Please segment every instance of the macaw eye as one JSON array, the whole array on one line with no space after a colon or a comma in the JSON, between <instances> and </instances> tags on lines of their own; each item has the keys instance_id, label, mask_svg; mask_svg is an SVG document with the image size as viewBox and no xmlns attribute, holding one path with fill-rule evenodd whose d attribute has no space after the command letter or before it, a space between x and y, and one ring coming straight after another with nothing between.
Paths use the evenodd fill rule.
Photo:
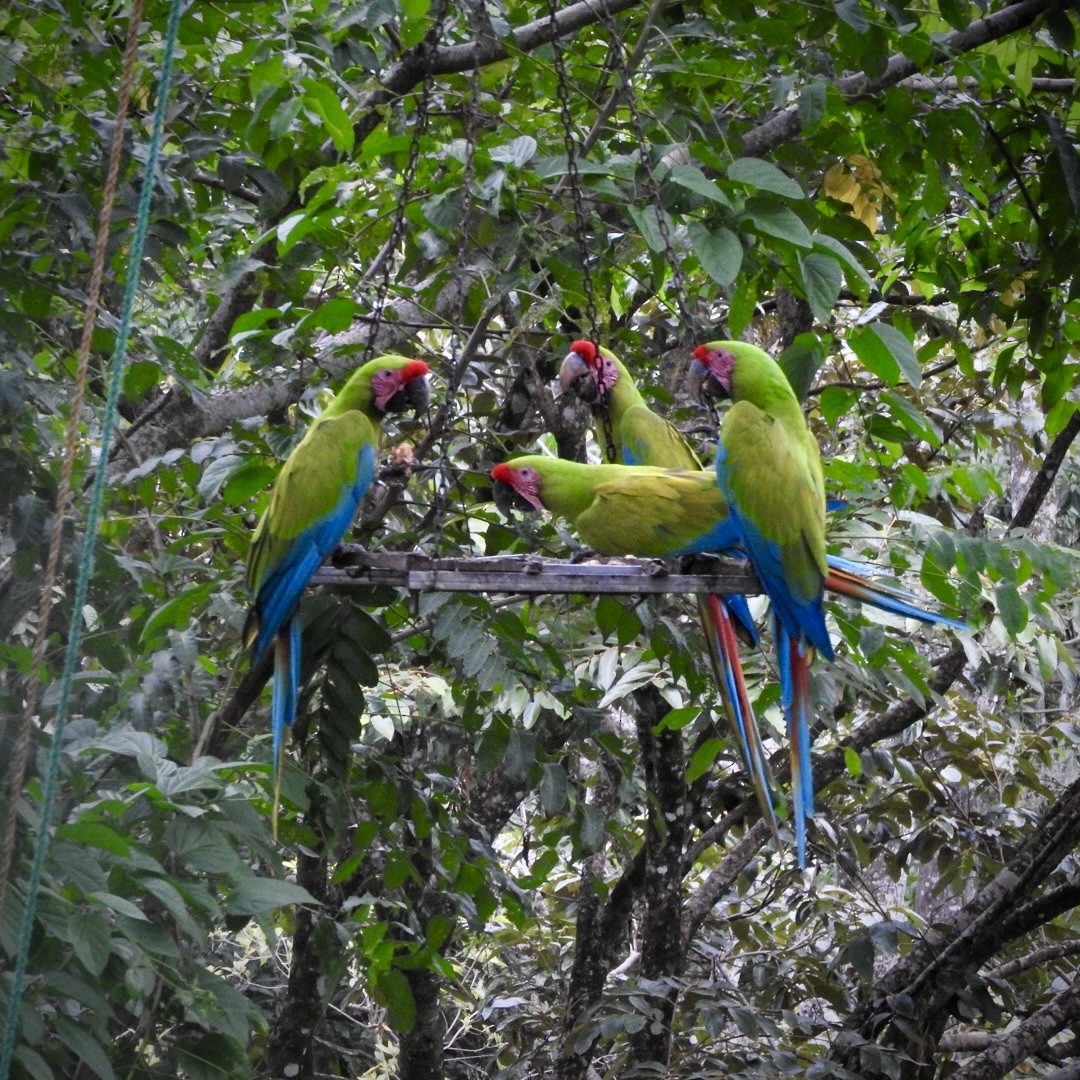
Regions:
<instances>
[{"instance_id":1,"label":"macaw eye","mask_svg":"<svg viewBox=\"0 0 1080 1080\"><path fill-rule=\"evenodd\" d=\"M535 471L530 468L527 468L520 470L519 474L522 479L531 480L535 475Z\"/></svg>"}]
</instances>

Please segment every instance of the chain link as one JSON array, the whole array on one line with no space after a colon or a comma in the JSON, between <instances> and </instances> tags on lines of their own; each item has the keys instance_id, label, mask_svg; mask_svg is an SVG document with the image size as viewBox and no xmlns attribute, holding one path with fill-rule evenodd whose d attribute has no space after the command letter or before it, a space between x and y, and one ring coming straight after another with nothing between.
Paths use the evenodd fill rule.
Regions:
<instances>
[{"instance_id":1,"label":"chain link","mask_svg":"<svg viewBox=\"0 0 1080 1080\"><path fill-rule=\"evenodd\" d=\"M597 309L594 284L589 263L589 247L585 212L577 163L577 150L570 107L570 99L567 74L563 51L555 35L552 39L553 66L556 74L556 91L559 104L564 143L567 155L567 176L570 188L573 212L574 230L582 271L582 289L586 306L585 328L591 341L595 339L597 328ZM558 14L557 0L549 0L549 14L554 32L557 28Z\"/></svg>"},{"instance_id":2,"label":"chain link","mask_svg":"<svg viewBox=\"0 0 1080 1080\"><path fill-rule=\"evenodd\" d=\"M394 219L386 245L386 253L373 305L373 314L369 322L369 335L361 359L361 365L372 358L381 326L394 267L394 252L404 233L407 207L419 161L422 140L428 125L430 103L434 80L429 64L425 64L422 86L416 109L408 156L396 202ZM450 0L440 0L435 8L433 25L419 47L426 53L434 52L438 48Z\"/></svg>"},{"instance_id":3,"label":"chain link","mask_svg":"<svg viewBox=\"0 0 1080 1080\"><path fill-rule=\"evenodd\" d=\"M671 283L674 291L678 313L688 332L693 333L694 321L689 304L688 295L669 225L669 219L662 205L660 187L653 169L640 115L635 102L635 96L630 73L627 69L625 53L625 42L614 20L608 14L604 20L613 41L613 51L616 55L615 70L622 87L633 134L640 151L642 164L644 169L646 191L656 213L657 225L664 248L664 253L671 270Z\"/></svg>"}]
</instances>

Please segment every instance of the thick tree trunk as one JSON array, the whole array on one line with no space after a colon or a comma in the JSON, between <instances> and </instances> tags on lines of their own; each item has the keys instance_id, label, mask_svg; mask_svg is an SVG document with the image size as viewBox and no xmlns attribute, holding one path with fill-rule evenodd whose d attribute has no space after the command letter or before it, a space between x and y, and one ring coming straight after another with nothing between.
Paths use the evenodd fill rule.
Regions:
<instances>
[{"instance_id":1,"label":"thick tree trunk","mask_svg":"<svg viewBox=\"0 0 1080 1080\"><path fill-rule=\"evenodd\" d=\"M312 1080L315 1075L315 1036L324 1019L324 990L325 976L322 959L316 946L319 920L327 917L325 913L300 905L295 910L292 956L286 995L271 1035L266 1061L265 1076L273 1078L288 1077L297 1080ZM327 895L327 863L324 855L301 852L297 865L297 881L321 902Z\"/></svg>"},{"instance_id":2,"label":"thick tree trunk","mask_svg":"<svg viewBox=\"0 0 1080 1080\"><path fill-rule=\"evenodd\" d=\"M399 1037L398 1074L399 1080L441 1080L444 1075L444 1041L446 1033L446 1024L440 1004L439 979L430 969L418 968L403 971L410 987L416 1010L416 1020L413 1029Z\"/></svg>"},{"instance_id":3,"label":"thick tree trunk","mask_svg":"<svg viewBox=\"0 0 1080 1080\"><path fill-rule=\"evenodd\" d=\"M632 1066L653 1062L666 1067L671 1051L672 1023L677 995L673 982L681 974L683 961L681 932L683 859L687 832L687 810L684 755L681 732L668 730L655 733L655 728L669 710L653 686L646 687L636 695L638 707L637 723L650 807L645 843L647 855L644 893L645 911L642 928L641 971L643 978L637 987L653 1009L645 1025L630 1036Z\"/></svg>"}]
</instances>

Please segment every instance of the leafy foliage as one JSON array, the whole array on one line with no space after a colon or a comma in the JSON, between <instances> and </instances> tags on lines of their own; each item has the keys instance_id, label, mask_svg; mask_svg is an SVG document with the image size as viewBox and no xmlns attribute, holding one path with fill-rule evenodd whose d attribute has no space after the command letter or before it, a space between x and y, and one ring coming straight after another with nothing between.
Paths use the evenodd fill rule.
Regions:
<instances>
[{"instance_id":1,"label":"leafy foliage","mask_svg":"<svg viewBox=\"0 0 1080 1080\"><path fill-rule=\"evenodd\" d=\"M673 1076L919 1076L914 1047L944 1071L998 1039L1075 982L1075 840L1038 847L1075 800L1078 472L1056 455L1076 434L1080 195L1074 12L1034 0L987 14L978 4L660 5L627 4L563 36L571 165L545 4L226 0L187 7L122 409L124 437L110 462L80 458L76 491L96 466L110 469L111 501L87 608L71 611L69 584L83 536L78 515L68 524L38 722L46 739L66 626L81 617L86 631L20 1021L17 1076L386 1075L470 1076L647 1075L641 1039L664 1032ZM433 411L390 430L396 464L418 458L408 482L387 474L357 529L367 545L440 554L568 553L568 537L551 521L503 519L488 502L487 469L511 451L581 446L580 421L548 388L566 341L593 333L630 361L650 403L702 437L714 422L681 397L687 347L716 325L774 350L803 394L843 510L831 519L832 547L967 615L977 631L953 641L847 605L830 608L839 660L818 670L816 869L802 878L747 817L737 755L721 735L690 608L684 597L633 604L597 599L317 591L304 600L306 700L285 776L281 844L270 835L267 710L226 717L246 603L239 566L270 481L325 391L370 348L423 352L439 374ZM0 712L14 718L23 700L125 35L125 13L104 2L13 2L0 11L0 263ZM149 0L81 440L92 451L155 86L166 4ZM691 818L680 912L685 951L680 969L648 974L646 837L675 809ZM685 746L687 806L663 806L640 766L642 707L652 688L669 711L657 723ZM40 807L40 762L19 800L19 853L0 924L0 949L13 956ZM992 943L971 931L951 968L935 966L988 901L982 889L1038 850L1041 866L999 902ZM748 678L766 729L782 740L778 691L762 653L747 654ZM1018 1049L1010 1067L1038 1076L1075 1056L1053 1033ZM961 35L982 18L1003 28L972 43Z\"/></svg>"}]
</instances>

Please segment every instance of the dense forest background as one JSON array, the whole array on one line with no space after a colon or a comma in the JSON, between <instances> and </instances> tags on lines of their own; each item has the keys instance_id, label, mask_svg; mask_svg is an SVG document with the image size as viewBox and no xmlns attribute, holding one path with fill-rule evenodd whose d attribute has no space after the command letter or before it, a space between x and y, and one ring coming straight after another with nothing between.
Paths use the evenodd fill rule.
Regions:
<instances>
[{"instance_id":1,"label":"dense forest background","mask_svg":"<svg viewBox=\"0 0 1080 1080\"><path fill-rule=\"evenodd\" d=\"M32 652L130 12L110 0L8 0L0 11L0 735L11 862L0 925L5 997L11 989L69 626L84 628L36 904L12 1075L22 1077L781 1077L1080 1077L1080 772L1076 769L1080 479L1076 459L1080 241L1076 5L1055 0L762 2L438 0L190 0L182 12L115 441L100 456L105 391L163 54L168 4L146 0L74 478L37 697ZM830 602L837 662L815 667L817 808L808 870L770 843L721 722L690 600L403 593L390 588L315 589L307 596L304 713L287 757L279 837L272 836L267 696L254 698L239 644L246 545L278 466L326 395L371 351L421 355L433 368L431 411L387 425L397 465L375 486L353 538L369 547L441 555L572 554L572 538L552 521L504 519L490 503L489 467L515 451L598 457L585 410L557 396L553 377L570 339L593 335L624 357L654 407L706 443L717 421L685 399L683 377L692 344L718 335L750 339L783 357L823 449L829 491L848 504L830 519L830 546L971 620L972 634L930 631ZM106 469L108 501L86 604L72 609L92 472ZM772 663L761 650L745 655L753 700L782 766L783 725ZM11 764L24 712L35 739L24 784Z\"/></svg>"}]
</instances>

